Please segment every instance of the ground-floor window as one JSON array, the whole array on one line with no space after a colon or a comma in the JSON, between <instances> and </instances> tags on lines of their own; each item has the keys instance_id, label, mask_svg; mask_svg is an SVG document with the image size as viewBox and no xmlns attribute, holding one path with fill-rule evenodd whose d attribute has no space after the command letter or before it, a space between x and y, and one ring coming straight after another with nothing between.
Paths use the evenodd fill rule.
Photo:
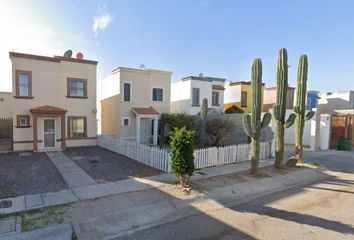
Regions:
<instances>
[{"instance_id":1,"label":"ground-floor window","mask_svg":"<svg viewBox=\"0 0 354 240\"><path fill-rule=\"evenodd\" d=\"M87 119L86 117L76 116L69 116L68 119L68 137L71 138L80 138L87 137Z\"/></svg>"},{"instance_id":2,"label":"ground-floor window","mask_svg":"<svg viewBox=\"0 0 354 240\"><path fill-rule=\"evenodd\" d=\"M130 117L123 117L122 120L122 126L125 127L129 127L130 125Z\"/></svg>"},{"instance_id":3,"label":"ground-floor window","mask_svg":"<svg viewBox=\"0 0 354 240\"><path fill-rule=\"evenodd\" d=\"M17 115L17 127L21 128L25 128L30 126L30 115Z\"/></svg>"}]
</instances>

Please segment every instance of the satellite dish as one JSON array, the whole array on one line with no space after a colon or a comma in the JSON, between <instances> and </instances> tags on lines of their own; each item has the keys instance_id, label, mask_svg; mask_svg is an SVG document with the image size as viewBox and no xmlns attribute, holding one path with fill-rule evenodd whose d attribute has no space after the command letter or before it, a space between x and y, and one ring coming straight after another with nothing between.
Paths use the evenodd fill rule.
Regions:
<instances>
[{"instance_id":1,"label":"satellite dish","mask_svg":"<svg viewBox=\"0 0 354 240\"><path fill-rule=\"evenodd\" d=\"M64 53L64 57L71 58L72 56L72 52L73 54L72 50L68 50Z\"/></svg>"},{"instance_id":2,"label":"satellite dish","mask_svg":"<svg viewBox=\"0 0 354 240\"><path fill-rule=\"evenodd\" d=\"M84 59L83 58L83 54L80 52L79 51L76 55L76 58L80 60Z\"/></svg>"},{"instance_id":3,"label":"satellite dish","mask_svg":"<svg viewBox=\"0 0 354 240\"><path fill-rule=\"evenodd\" d=\"M203 77L203 73L199 73L199 77L202 78Z\"/></svg>"}]
</instances>

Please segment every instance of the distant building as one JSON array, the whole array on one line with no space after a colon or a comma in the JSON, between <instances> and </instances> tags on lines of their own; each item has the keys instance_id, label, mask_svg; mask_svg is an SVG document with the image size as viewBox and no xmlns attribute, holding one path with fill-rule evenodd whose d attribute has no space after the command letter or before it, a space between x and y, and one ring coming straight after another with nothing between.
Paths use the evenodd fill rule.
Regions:
<instances>
[{"instance_id":1,"label":"distant building","mask_svg":"<svg viewBox=\"0 0 354 240\"><path fill-rule=\"evenodd\" d=\"M320 98L318 102L318 103L321 107L322 114L323 113L331 113L335 110L345 110L354 109L354 91L330 91L324 93L319 96Z\"/></svg>"},{"instance_id":2,"label":"distant building","mask_svg":"<svg viewBox=\"0 0 354 240\"><path fill-rule=\"evenodd\" d=\"M172 83L171 88L171 113L185 113L195 115L199 113L201 110L202 101L205 97L208 101L208 105L209 111L213 110L215 112L219 113L223 113L224 99L224 87L225 79L221 78L201 76L190 76L183 78L178 82Z\"/></svg>"},{"instance_id":3,"label":"distant building","mask_svg":"<svg viewBox=\"0 0 354 240\"><path fill-rule=\"evenodd\" d=\"M251 112L252 97L252 93L251 82L249 81L240 81L236 82L230 82L225 85L224 107L224 111L225 110L234 105L238 106L246 112ZM264 90L264 84L265 86L264 82L262 87L262 91L261 95L263 100Z\"/></svg>"},{"instance_id":4,"label":"distant building","mask_svg":"<svg viewBox=\"0 0 354 240\"><path fill-rule=\"evenodd\" d=\"M268 112L276 102L276 93L277 87L269 87L271 88L266 88L264 89L263 106L263 110L264 112ZM293 109L294 103L294 98L295 88L291 87L288 87L287 91L286 108L287 109Z\"/></svg>"}]
</instances>

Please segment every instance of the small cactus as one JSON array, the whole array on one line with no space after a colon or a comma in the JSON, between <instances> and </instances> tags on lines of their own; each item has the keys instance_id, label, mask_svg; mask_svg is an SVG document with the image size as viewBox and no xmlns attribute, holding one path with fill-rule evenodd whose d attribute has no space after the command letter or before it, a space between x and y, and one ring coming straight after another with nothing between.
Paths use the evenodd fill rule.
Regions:
<instances>
[{"instance_id":1,"label":"small cactus","mask_svg":"<svg viewBox=\"0 0 354 240\"><path fill-rule=\"evenodd\" d=\"M305 116L305 110L307 90L307 82L308 64L308 60L306 55L301 55L299 61L297 76L296 102L294 109L295 114L296 112L295 131L295 157L298 162L303 162L302 153L303 155L303 133L304 125L305 121L309 120L315 115L315 111L309 111Z\"/></svg>"},{"instance_id":2,"label":"small cactus","mask_svg":"<svg viewBox=\"0 0 354 240\"><path fill-rule=\"evenodd\" d=\"M276 129L275 133L276 137L275 142L275 167L279 169L283 168L284 143L284 136L285 128L290 128L294 123L297 116L293 113L290 114L287 120L285 120L286 108L286 98L288 86L288 65L287 52L285 48L279 50L277 61L277 81L276 100L276 104L273 105L273 117L275 121L275 125Z\"/></svg>"},{"instance_id":3,"label":"small cactus","mask_svg":"<svg viewBox=\"0 0 354 240\"><path fill-rule=\"evenodd\" d=\"M270 113L265 113L262 120L261 117L262 104L261 106L262 94L261 95L262 86L262 64L261 59L254 59L252 67L251 81L252 91L252 99L251 114L244 114L242 120L244 129L246 133L251 139L251 174L257 174L258 172L259 159L260 141L260 134L262 129L268 126L271 120L271 116Z\"/></svg>"},{"instance_id":4,"label":"small cactus","mask_svg":"<svg viewBox=\"0 0 354 240\"><path fill-rule=\"evenodd\" d=\"M208 106L208 102L206 98L205 97L202 101L201 111L200 115L201 119L200 134L200 145L203 147L205 147L206 141L206 126L207 118Z\"/></svg>"}]
</instances>

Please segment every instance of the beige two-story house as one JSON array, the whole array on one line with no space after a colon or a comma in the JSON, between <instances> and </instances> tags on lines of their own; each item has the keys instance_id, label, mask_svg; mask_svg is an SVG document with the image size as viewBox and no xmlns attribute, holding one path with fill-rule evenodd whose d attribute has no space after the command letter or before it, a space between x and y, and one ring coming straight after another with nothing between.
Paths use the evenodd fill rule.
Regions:
<instances>
[{"instance_id":1,"label":"beige two-story house","mask_svg":"<svg viewBox=\"0 0 354 240\"><path fill-rule=\"evenodd\" d=\"M161 113L170 113L170 96L171 72L144 68L138 69L122 67L118 67L117 69L113 70L110 76L102 80L101 93L101 122L102 134L107 135L113 135L118 138L134 140L139 143L150 143L157 144L158 134L158 120Z\"/></svg>"},{"instance_id":2,"label":"beige two-story house","mask_svg":"<svg viewBox=\"0 0 354 240\"><path fill-rule=\"evenodd\" d=\"M13 133L13 147L14 151L29 150L40 151L59 150L63 150L67 147L80 146L96 145L97 141L96 92L96 75L97 61L58 56L50 57L19 53L15 52L10 52L10 57L12 64L12 84L13 88L12 113L14 126Z\"/></svg>"}]
</instances>

